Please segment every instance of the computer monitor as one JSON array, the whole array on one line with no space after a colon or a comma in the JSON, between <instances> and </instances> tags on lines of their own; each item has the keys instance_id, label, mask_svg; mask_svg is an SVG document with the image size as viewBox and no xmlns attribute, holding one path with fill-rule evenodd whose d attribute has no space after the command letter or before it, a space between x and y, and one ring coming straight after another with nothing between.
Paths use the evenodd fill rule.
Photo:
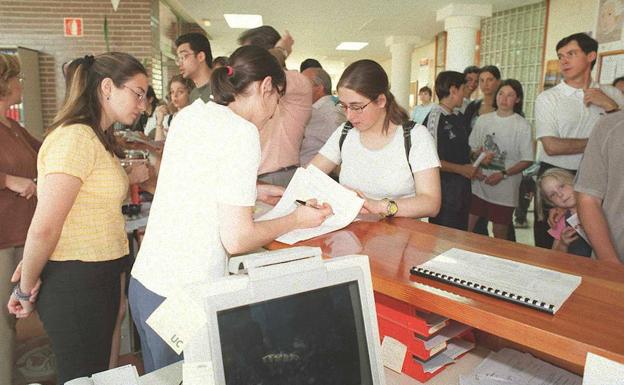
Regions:
<instances>
[{"instance_id":1,"label":"computer monitor","mask_svg":"<svg viewBox=\"0 0 624 385\"><path fill-rule=\"evenodd\" d=\"M236 385L314 385L385 385L380 353L379 338L368 258L364 256L348 256L321 261L320 252L318 258L293 261L250 269L249 274L230 276L211 284L209 289L203 293L208 322L187 345L184 352L185 363L212 363L215 384Z\"/></svg>"}]
</instances>

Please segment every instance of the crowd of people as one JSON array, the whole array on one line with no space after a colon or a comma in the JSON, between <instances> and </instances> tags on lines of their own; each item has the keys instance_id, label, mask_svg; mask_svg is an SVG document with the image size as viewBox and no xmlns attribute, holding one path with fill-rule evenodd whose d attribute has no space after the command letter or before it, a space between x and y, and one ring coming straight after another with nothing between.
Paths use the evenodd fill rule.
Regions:
<instances>
[{"instance_id":1,"label":"crowd of people","mask_svg":"<svg viewBox=\"0 0 624 385\"><path fill-rule=\"evenodd\" d=\"M383 67L371 59L352 62L341 75L333 96L331 77L314 58L303 62L299 71L284 68L295 40L267 25L243 32L238 47L229 57L213 58L209 40L199 33L182 34L175 42L180 73L169 80L166 104L158 101L142 63L128 54L112 52L75 59L63 68L68 79L65 99L41 144L16 122L4 116L10 106L21 103L20 64L14 56L0 54L0 223L4 229L0 235L0 277L8 304L1 323L0 381L10 383L13 359L15 318L28 317L36 308L53 345L59 383L107 369L113 360L114 334L123 293L123 274L130 274L128 298L141 341L144 366L148 373L181 359L145 322L158 306L176 290L225 275L227 256L252 251L293 229L317 226L333 213L331 206L311 200L286 217L254 223L252 211L257 200L275 204L299 166L313 165L356 192L365 200L361 213L390 217L428 218L429 223L488 234L487 225L491 220L494 237L513 240L513 214L522 199L523 172L538 161L535 230L535 245L616 263L624 263L624 223L618 215L624 208L621 166L624 155L624 94L624 79L617 79L612 86L599 85L590 78L599 48L596 41L584 33L567 36L556 46L564 81L539 95L535 102L536 158L531 126L523 115L524 90L519 80L503 78L497 66L467 67L464 72L444 71L437 74L434 85L419 89L420 103L411 114L396 102ZM148 224L136 261L131 265L121 206L131 186L152 176L144 163L122 168L123 155L112 132L117 123L142 132L148 137L165 143ZM565 221L576 214L587 238ZM481 99L471 99L478 87Z\"/></svg>"}]
</instances>

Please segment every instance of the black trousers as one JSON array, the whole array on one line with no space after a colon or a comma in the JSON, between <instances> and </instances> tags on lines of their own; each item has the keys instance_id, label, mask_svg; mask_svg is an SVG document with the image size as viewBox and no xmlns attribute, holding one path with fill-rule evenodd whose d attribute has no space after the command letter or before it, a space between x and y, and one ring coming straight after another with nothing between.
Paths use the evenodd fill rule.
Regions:
<instances>
[{"instance_id":1,"label":"black trousers","mask_svg":"<svg viewBox=\"0 0 624 385\"><path fill-rule=\"evenodd\" d=\"M57 374L57 383L61 384L78 377L89 376L94 373L108 369L112 337L119 306L120 290L120 274L127 263L127 257L111 261L101 262L62 261L48 261L41 275L42 284L37 304L37 308L45 329L52 342L52 348L55 355Z\"/></svg>"},{"instance_id":2,"label":"black trousers","mask_svg":"<svg viewBox=\"0 0 624 385\"><path fill-rule=\"evenodd\" d=\"M471 184L470 180L459 175L443 172L441 175L441 193L442 199L440 211L436 217L429 218L429 223L436 224L461 230L467 231L468 227L468 220L471 196Z\"/></svg>"}]
</instances>

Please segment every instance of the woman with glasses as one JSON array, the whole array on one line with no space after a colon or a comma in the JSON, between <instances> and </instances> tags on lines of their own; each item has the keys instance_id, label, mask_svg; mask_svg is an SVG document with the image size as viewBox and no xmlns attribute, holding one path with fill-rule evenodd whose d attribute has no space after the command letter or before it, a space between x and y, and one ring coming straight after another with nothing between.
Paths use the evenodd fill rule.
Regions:
<instances>
[{"instance_id":1,"label":"woman with glasses","mask_svg":"<svg viewBox=\"0 0 624 385\"><path fill-rule=\"evenodd\" d=\"M72 379L108 369L113 329L118 311L120 296L120 275L127 262L128 246L121 206L128 193L129 182L138 184L147 172L127 175L120 163L112 131L115 121L130 126L145 109L145 96L148 86L146 70L135 57L122 53L108 53L82 58L73 76L66 100L52 123L38 154L38 203L27 235L22 263L13 276L21 279L15 287L8 304L9 311L20 319L29 316L36 306L31 300L40 281L41 287L36 305L45 329L52 342L57 371L57 382L62 384Z\"/></svg>"},{"instance_id":2,"label":"woman with glasses","mask_svg":"<svg viewBox=\"0 0 624 385\"><path fill-rule=\"evenodd\" d=\"M370 60L360 60L347 67L336 86L339 98L338 104L345 112L348 122L338 127L310 164L329 174L340 164L339 182L347 187L357 191L365 200L363 212L383 216L423 217L436 215L440 205L440 194L439 163L433 139L424 126L410 124L407 112L398 105L389 89L388 76L379 64Z\"/></svg>"},{"instance_id":3,"label":"woman with glasses","mask_svg":"<svg viewBox=\"0 0 624 385\"><path fill-rule=\"evenodd\" d=\"M189 79L185 79L180 75L174 75L170 81L168 86L170 105L161 105L156 108L156 129L154 139L157 141L165 140L170 126L173 119L179 111L190 104L190 93L195 87L194 83Z\"/></svg>"},{"instance_id":4,"label":"woman with glasses","mask_svg":"<svg viewBox=\"0 0 624 385\"><path fill-rule=\"evenodd\" d=\"M245 46L237 49L230 58L229 65L214 70L210 81L214 100L207 103L194 103L182 110L174 120L165 146L156 190L144 239L132 271L129 289L129 299L133 317L140 335L145 371L150 372L182 359L145 322L164 300L180 290L192 294L199 284L225 276L228 256L251 251L296 228L308 228L320 225L331 212L329 205L317 207L314 202L299 207L289 216L262 222L253 222L253 211L256 199L265 199L270 195L280 195L283 190L267 185L256 185L260 156L259 130L274 113L280 97L286 86L286 75L277 61L267 50L256 46Z\"/></svg>"},{"instance_id":5,"label":"woman with glasses","mask_svg":"<svg viewBox=\"0 0 624 385\"><path fill-rule=\"evenodd\" d=\"M36 207L36 197L37 153L41 144L34 138L16 121L6 116L10 107L19 104L22 98L22 87L20 76L20 64L16 55L0 54L0 250L0 285L3 303L8 301L12 287L11 276L21 258L27 231ZM14 361L15 333L15 320L3 307L0 318L0 384L11 384Z\"/></svg>"}]
</instances>

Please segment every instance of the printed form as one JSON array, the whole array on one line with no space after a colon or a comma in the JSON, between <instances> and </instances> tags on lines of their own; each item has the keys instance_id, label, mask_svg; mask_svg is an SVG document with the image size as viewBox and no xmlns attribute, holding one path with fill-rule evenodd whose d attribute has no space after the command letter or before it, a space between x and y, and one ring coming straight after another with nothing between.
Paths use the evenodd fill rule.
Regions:
<instances>
[{"instance_id":1,"label":"printed form","mask_svg":"<svg viewBox=\"0 0 624 385\"><path fill-rule=\"evenodd\" d=\"M325 202L332 206L333 214L324 221L319 227L293 230L276 239L289 245L340 229L350 224L356 218L365 201L358 197L356 193L342 186L317 168L311 165L306 168L299 168L296 172L278 204L272 210L258 218L258 221L268 220L282 217L289 214L295 210L297 206L296 200L306 201L314 198L321 204Z\"/></svg>"}]
</instances>

